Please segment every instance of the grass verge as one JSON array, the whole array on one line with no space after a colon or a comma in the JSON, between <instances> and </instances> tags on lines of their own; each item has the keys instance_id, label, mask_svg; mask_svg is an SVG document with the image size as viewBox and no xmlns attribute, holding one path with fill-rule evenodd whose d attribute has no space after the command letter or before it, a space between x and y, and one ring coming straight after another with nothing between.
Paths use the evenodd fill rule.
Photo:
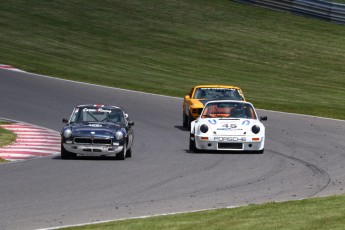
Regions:
<instances>
[{"instance_id":1,"label":"grass verge","mask_svg":"<svg viewBox=\"0 0 345 230\"><path fill-rule=\"evenodd\" d=\"M329 0L332 2L338 3L345 4L345 0Z\"/></svg>"},{"instance_id":2,"label":"grass verge","mask_svg":"<svg viewBox=\"0 0 345 230\"><path fill-rule=\"evenodd\" d=\"M195 84L227 84L240 86L248 99L259 108L345 119L344 73L345 69L345 26L314 19L297 16L224 0L205 1L193 0L180 1L176 0L162 2L157 0L137 1L113 1L73 0L69 1L13 0L0 5L0 58L1 62L32 72L74 80L142 91L181 97Z\"/></svg>"},{"instance_id":3,"label":"grass verge","mask_svg":"<svg viewBox=\"0 0 345 230\"><path fill-rule=\"evenodd\" d=\"M62 228L64 229L83 230L100 229L104 230L109 229L132 229L130 230L143 229L157 230L165 229L180 230L184 229L193 230L206 229L210 230L223 229L233 229L231 230L242 229L264 230L273 229L311 229L315 230L334 229L343 229L345 224L345 195L334 196L296 201L291 201L279 203L268 203L260 205L252 205L230 209L223 209L191 213L152 217L150 218L125 220L79 227Z\"/></svg>"},{"instance_id":4,"label":"grass verge","mask_svg":"<svg viewBox=\"0 0 345 230\"><path fill-rule=\"evenodd\" d=\"M14 142L16 138L16 135L12 132L8 130L4 129L0 127L0 147L3 146L8 145ZM3 159L0 156L0 163L4 162L8 162L7 161ZM5 124L9 124L8 122L4 122L0 121L0 125Z\"/></svg>"}]
</instances>

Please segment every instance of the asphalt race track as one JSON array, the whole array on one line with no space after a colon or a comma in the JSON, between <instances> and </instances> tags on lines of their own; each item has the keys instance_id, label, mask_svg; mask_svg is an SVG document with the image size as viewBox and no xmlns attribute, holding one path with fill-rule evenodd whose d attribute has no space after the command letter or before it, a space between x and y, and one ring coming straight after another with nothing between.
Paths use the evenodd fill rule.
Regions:
<instances>
[{"instance_id":1,"label":"asphalt race track","mask_svg":"<svg viewBox=\"0 0 345 230\"><path fill-rule=\"evenodd\" d=\"M131 217L242 205L256 203L297 199L343 193L345 184L345 122L327 119L259 110L259 114L268 116L266 123L266 146L264 154L205 153L197 154L188 151L188 133L181 125L181 99L128 91L66 81L19 72L0 70L0 117L26 122L59 131L63 127L62 118L68 118L75 105L92 103L117 105L125 108L135 123L135 138L132 158L121 161L102 159L90 159L62 160L57 156L0 165L0 229L36 229Z\"/></svg>"}]
</instances>

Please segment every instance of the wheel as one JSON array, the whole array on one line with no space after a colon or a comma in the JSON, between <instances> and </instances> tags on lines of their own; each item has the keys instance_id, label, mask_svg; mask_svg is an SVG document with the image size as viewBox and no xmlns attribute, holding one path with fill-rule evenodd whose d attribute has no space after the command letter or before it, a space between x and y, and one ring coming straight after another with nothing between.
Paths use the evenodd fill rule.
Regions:
<instances>
[{"instance_id":1,"label":"wheel","mask_svg":"<svg viewBox=\"0 0 345 230\"><path fill-rule=\"evenodd\" d=\"M119 153L116 155L116 159L119 160L125 160L127 151L127 145L125 142L123 150Z\"/></svg>"},{"instance_id":2,"label":"wheel","mask_svg":"<svg viewBox=\"0 0 345 230\"><path fill-rule=\"evenodd\" d=\"M64 159L75 158L76 156L77 155L66 150L63 146L63 144L61 144L61 159Z\"/></svg>"},{"instance_id":3,"label":"wheel","mask_svg":"<svg viewBox=\"0 0 345 230\"><path fill-rule=\"evenodd\" d=\"M186 114L185 114L183 110L183 127L186 128L187 128L188 123L188 119Z\"/></svg>"},{"instance_id":4,"label":"wheel","mask_svg":"<svg viewBox=\"0 0 345 230\"><path fill-rule=\"evenodd\" d=\"M132 146L131 148L127 150L126 156L127 158L131 158L132 156Z\"/></svg>"},{"instance_id":5,"label":"wheel","mask_svg":"<svg viewBox=\"0 0 345 230\"><path fill-rule=\"evenodd\" d=\"M189 143L189 150L195 152L193 153L198 153L201 151L196 147L195 140L193 142L192 138L191 140L192 134L190 134Z\"/></svg>"},{"instance_id":6,"label":"wheel","mask_svg":"<svg viewBox=\"0 0 345 230\"><path fill-rule=\"evenodd\" d=\"M190 114L188 117L187 124L187 128L189 132L191 128L191 123L194 119Z\"/></svg>"},{"instance_id":7,"label":"wheel","mask_svg":"<svg viewBox=\"0 0 345 230\"><path fill-rule=\"evenodd\" d=\"M193 136L190 134L189 143L189 149L190 151L194 151L194 149L195 141L192 141L191 137Z\"/></svg>"},{"instance_id":8,"label":"wheel","mask_svg":"<svg viewBox=\"0 0 345 230\"><path fill-rule=\"evenodd\" d=\"M257 151L255 152L259 154L260 154L264 153L264 149Z\"/></svg>"}]
</instances>

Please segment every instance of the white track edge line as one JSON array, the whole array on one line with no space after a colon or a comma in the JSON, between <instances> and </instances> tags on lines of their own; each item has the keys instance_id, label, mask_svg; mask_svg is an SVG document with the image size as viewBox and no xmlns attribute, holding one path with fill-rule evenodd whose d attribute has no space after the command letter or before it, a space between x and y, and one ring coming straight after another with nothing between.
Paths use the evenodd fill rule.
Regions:
<instances>
[{"instance_id":1,"label":"white track edge line","mask_svg":"<svg viewBox=\"0 0 345 230\"><path fill-rule=\"evenodd\" d=\"M183 98L171 96L157 94L153 93L149 93L140 91L126 89L115 87L106 86L89 83L72 80L64 79L50 76L33 73L25 72L27 73L36 76L40 77L53 79L63 81L81 84L84 85L102 87L100 88L114 89L127 92L131 92L141 94L156 96L170 98L174 99L183 100ZM260 109L258 107L258 110L280 113L295 115L307 117L311 117L316 118L329 120L334 121L338 121L345 122L345 120L331 118L315 116L311 115L302 114L285 112L270 110Z\"/></svg>"}]
</instances>

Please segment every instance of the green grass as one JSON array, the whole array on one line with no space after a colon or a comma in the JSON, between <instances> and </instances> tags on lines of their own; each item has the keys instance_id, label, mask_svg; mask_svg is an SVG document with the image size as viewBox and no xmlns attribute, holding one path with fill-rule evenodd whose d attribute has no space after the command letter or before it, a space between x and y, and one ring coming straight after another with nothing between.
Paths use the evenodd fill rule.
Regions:
<instances>
[{"instance_id":1,"label":"green grass","mask_svg":"<svg viewBox=\"0 0 345 230\"><path fill-rule=\"evenodd\" d=\"M260 108L345 119L345 95L344 91L345 30L344 26L318 20L282 13L225 0L202 1L198 0L170 1L146 0L110 1L74 0L68 1L12 0L0 5L0 59L3 64L10 64L28 71L69 79L148 92L183 97L193 85L209 83L237 85L242 88L247 99Z\"/></svg>"},{"instance_id":2,"label":"green grass","mask_svg":"<svg viewBox=\"0 0 345 230\"><path fill-rule=\"evenodd\" d=\"M329 229L344 229L345 221L345 195L335 196L297 201L291 201L280 203L268 203L260 205L252 205L231 209L222 209L192 213L153 217L144 219L139 219L125 220L87 226L64 228L63 229L83 230L100 229L104 230L109 229L115 229L119 230L124 229L139 230L143 229L158 230L164 229L175 230L193 230L206 229L210 230L227 229L235 230L239 229L243 230L248 229L258 230L281 229L297 230L304 229L322 230Z\"/></svg>"},{"instance_id":3,"label":"green grass","mask_svg":"<svg viewBox=\"0 0 345 230\"><path fill-rule=\"evenodd\" d=\"M16 135L12 132L8 130L4 129L0 127L0 147L3 146L10 144L14 142L16 138ZM9 124L6 122L1 122L0 120L0 125L5 124Z\"/></svg>"},{"instance_id":4,"label":"green grass","mask_svg":"<svg viewBox=\"0 0 345 230\"><path fill-rule=\"evenodd\" d=\"M16 135L12 132L8 130L4 129L0 127L0 147L7 145L8 145L14 142L16 138ZM0 163L4 162L8 162L7 161L3 159L0 156ZM5 124L9 124L8 122L4 122L0 121L0 125Z\"/></svg>"},{"instance_id":5,"label":"green grass","mask_svg":"<svg viewBox=\"0 0 345 230\"><path fill-rule=\"evenodd\" d=\"M332 2L338 3L345 4L345 0L329 0Z\"/></svg>"}]
</instances>

